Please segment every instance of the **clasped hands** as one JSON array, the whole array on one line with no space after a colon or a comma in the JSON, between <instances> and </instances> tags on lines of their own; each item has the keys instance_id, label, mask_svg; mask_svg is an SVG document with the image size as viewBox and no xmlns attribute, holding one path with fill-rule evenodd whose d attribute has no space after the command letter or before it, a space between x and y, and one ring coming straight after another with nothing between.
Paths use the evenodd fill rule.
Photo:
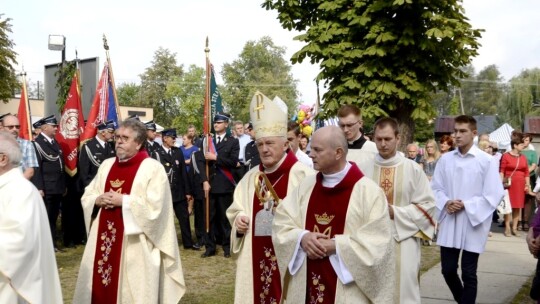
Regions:
<instances>
[{"instance_id":1,"label":"clasped hands","mask_svg":"<svg viewBox=\"0 0 540 304\"><path fill-rule=\"evenodd\" d=\"M463 200L449 200L446 204L445 208L448 214L454 214L464 209L464 203L461 201Z\"/></svg>"},{"instance_id":2,"label":"clasped hands","mask_svg":"<svg viewBox=\"0 0 540 304\"><path fill-rule=\"evenodd\" d=\"M310 259L322 259L333 254L335 254L336 250L335 241L330 239L330 237L324 234L317 232L308 232L302 237L301 242L301 246L302 248Z\"/></svg>"},{"instance_id":3,"label":"clasped hands","mask_svg":"<svg viewBox=\"0 0 540 304\"><path fill-rule=\"evenodd\" d=\"M95 202L96 206L107 209L111 209L113 208L122 206L122 203L123 195L120 193L110 190L110 191L103 194L97 197Z\"/></svg>"}]
</instances>

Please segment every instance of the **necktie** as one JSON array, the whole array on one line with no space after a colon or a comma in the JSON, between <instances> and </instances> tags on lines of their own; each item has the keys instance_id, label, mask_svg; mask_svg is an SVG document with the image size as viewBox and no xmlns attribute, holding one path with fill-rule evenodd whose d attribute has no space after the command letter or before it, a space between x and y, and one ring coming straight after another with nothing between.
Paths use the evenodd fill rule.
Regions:
<instances>
[{"instance_id":1,"label":"necktie","mask_svg":"<svg viewBox=\"0 0 540 304\"><path fill-rule=\"evenodd\" d=\"M168 152L169 156L172 156L172 151L171 148Z\"/></svg>"},{"instance_id":2,"label":"necktie","mask_svg":"<svg viewBox=\"0 0 540 304\"><path fill-rule=\"evenodd\" d=\"M221 136L218 136L217 139L217 143L218 145L221 141Z\"/></svg>"}]
</instances>

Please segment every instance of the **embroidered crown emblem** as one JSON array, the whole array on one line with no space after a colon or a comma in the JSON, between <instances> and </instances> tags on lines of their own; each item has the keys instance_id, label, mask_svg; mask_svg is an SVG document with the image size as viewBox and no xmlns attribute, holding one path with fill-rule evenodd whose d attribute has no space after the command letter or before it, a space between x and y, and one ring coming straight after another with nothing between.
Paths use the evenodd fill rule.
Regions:
<instances>
[{"instance_id":1,"label":"embroidered crown emblem","mask_svg":"<svg viewBox=\"0 0 540 304\"><path fill-rule=\"evenodd\" d=\"M323 225L327 225L332 221L335 216L334 215L328 216L326 212L321 215L317 214L315 214L315 216L317 223Z\"/></svg>"},{"instance_id":2,"label":"embroidered crown emblem","mask_svg":"<svg viewBox=\"0 0 540 304\"><path fill-rule=\"evenodd\" d=\"M119 181L121 180L117 179L113 181L112 180L110 181L111 187L116 188L118 188L122 186L125 181L126 180Z\"/></svg>"}]
</instances>

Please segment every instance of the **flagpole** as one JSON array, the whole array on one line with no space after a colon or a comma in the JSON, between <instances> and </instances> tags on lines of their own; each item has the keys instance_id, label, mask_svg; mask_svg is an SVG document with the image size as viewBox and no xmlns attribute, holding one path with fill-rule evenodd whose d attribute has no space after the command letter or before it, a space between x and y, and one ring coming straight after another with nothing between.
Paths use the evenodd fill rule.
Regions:
<instances>
[{"instance_id":1,"label":"flagpole","mask_svg":"<svg viewBox=\"0 0 540 304\"><path fill-rule=\"evenodd\" d=\"M113 71L110 59L109 52L109 48L105 34L103 34L103 45L106 52L107 64L108 62L109 70L110 80L113 87L113 93L115 101L115 105L117 114L118 120L121 121L120 107L119 107L117 95L115 83L113 73Z\"/></svg>"},{"instance_id":2,"label":"flagpole","mask_svg":"<svg viewBox=\"0 0 540 304\"><path fill-rule=\"evenodd\" d=\"M30 106L30 102L28 98L28 93L26 85L26 73L23 68L23 70L21 74L23 83L23 92L21 92L25 95L24 97L26 102L27 114L26 121L27 119L27 126L29 134L29 140L33 140L32 132L32 128Z\"/></svg>"},{"instance_id":3,"label":"flagpole","mask_svg":"<svg viewBox=\"0 0 540 304\"><path fill-rule=\"evenodd\" d=\"M210 67L209 54L210 50L209 47L209 40L206 36L206 46L204 50L206 57L206 86L205 95L204 114L203 129L205 133L207 148L209 145L209 141L213 139L210 136L210 119L211 114L210 107ZM209 197L209 191L205 191L205 202L206 216L205 223L206 232L210 234L210 215L209 204L210 206ZM208 179L208 182L210 182L209 171L209 162L210 161L206 160L205 165L206 178ZM208 149L205 150L204 153L208 153Z\"/></svg>"}]
</instances>

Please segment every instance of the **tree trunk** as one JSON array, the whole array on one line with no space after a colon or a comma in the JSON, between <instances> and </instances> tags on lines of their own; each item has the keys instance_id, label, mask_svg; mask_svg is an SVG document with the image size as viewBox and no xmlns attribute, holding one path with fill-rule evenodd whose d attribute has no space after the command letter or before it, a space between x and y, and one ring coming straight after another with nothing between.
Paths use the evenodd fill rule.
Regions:
<instances>
[{"instance_id":1,"label":"tree trunk","mask_svg":"<svg viewBox=\"0 0 540 304\"><path fill-rule=\"evenodd\" d=\"M398 122L399 131L400 137L400 143L398 147L398 151L406 152L406 147L408 144L413 142L414 138L415 126L415 120L411 117L412 113L412 109L403 109L403 108L391 113L391 117L395 118Z\"/></svg>"}]
</instances>

